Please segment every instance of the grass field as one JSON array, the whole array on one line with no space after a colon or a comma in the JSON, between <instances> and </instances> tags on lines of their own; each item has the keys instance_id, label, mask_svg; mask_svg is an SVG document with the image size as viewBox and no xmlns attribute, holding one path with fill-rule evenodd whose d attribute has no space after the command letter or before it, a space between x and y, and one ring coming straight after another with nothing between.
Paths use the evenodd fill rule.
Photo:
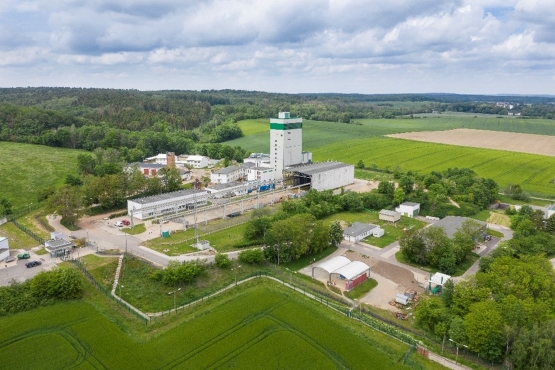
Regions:
<instances>
[{"instance_id":1,"label":"grass field","mask_svg":"<svg viewBox=\"0 0 555 370\"><path fill-rule=\"evenodd\" d=\"M423 173L427 173L433 170L439 171L456 167L466 167L474 169L480 176L493 179L503 188L509 183L519 183L527 192L555 197L555 158L530 154L420 142L382 137L381 135L405 132L465 128L535 134L555 135L555 120L500 118L493 116L456 115L452 116L439 116L418 119L360 120L361 125L313 121L303 121L303 149L313 152L314 161L335 160L355 164L361 159L367 167L374 163L381 169L399 167L404 171L412 170ZM269 125L267 120L251 120L238 122L250 135L225 143L232 145L239 145L248 150L255 152L269 152Z\"/></svg>"},{"instance_id":2,"label":"grass field","mask_svg":"<svg viewBox=\"0 0 555 370\"><path fill-rule=\"evenodd\" d=\"M403 355L410 350L407 345L361 325L316 303L309 301L277 284L265 282L213 301L210 307L203 304L201 313L192 308L184 319L171 330L158 330L141 343L127 335L116 325L90 305L82 302L70 302L42 308L0 319L0 356L3 368L14 370L20 369L101 368L115 369L226 368L251 369L271 368L366 369L371 364L372 369L410 369L401 363ZM437 369L442 368L414 353L409 356L420 368ZM32 348L32 356L21 357Z\"/></svg>"},{"instance_id":3,"label":"grass field","mask_svg":"<svg viewBox=\"0 0 555 370\"><path fill-rule=\"evenodd\" d=\"M66 174L72 173L77 174L77 155L87 152L83 151L35 145L6 142L0 142L0 170L1 174L0 181L1 197L5 197L11 201L14 208L19 208L37 202L37 196L42 190L54 185L58 185L64 182Z\"/></svg>"},{"instance_id":4,"label":"grass field","mask_svg":"<svg viewBox=\"0 0 555 370\"><path fill-rule=\"evenodd\" d=\"M0 236L6 237L9 241L9 245L10 249L30 249L35 247L39 245L39 242L38 242L19 229L11 222L8 222L0 226Z\"/></svg>"}]
</instances>

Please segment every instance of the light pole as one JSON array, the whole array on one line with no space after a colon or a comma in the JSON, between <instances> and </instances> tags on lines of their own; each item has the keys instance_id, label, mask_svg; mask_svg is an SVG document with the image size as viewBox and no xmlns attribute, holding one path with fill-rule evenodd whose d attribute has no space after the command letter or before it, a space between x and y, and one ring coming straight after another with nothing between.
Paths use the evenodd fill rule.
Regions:
<instances>
[{"instance_id":1,"label":"light pole","mask_svg":"<svg viewBox=\"0 0 555 370\"><path fill-rule=\"evenodd\" d=\"M127 255L127 233L124 232L125 240L125 252Z\"/></svg>"},{"instance_id":2,"label":"light pole","mask_svg":"<svg viewBox=\"0 0 555 370\"><path fill-rule=\"evenodd\" d=\"M176 293L182 289L180 288L177 289L177 290L170 292L168 292L168 295L172 295L173 293L174 301L174 310L176 313Z\"/></svg>"},{"instance_id":3,"label":"light pole","mask_svg":"<svg viewBox=\"0 0 555 370\"><path fill-rule=\"evenodd\" d=\"M87 228L86 232L87 234L86 244L87 248L89 245L89 232Z\"/></svg>"},{"instance_id":4,"label":"light pole","mask_svg":"<svg viewBox=\"0 0 555 370\"><path fill-rule=\"evenodd\" d=\"M235 271L235 285L237 285L237 269L241 268L242 266L240 265L236 267L231 269L231 271Z\"/></svg>"},{"instance_id":5,"label":"light pole","mask_svg":"<svg viewBox=\"0 0 555 370\"><path fill-rule=\"evenodd\" d=\"M121 291L121 288L124 287L123 285L119 284L119 291L120 295L119 293L120 299L124 299L122 297Z\"/></svg>"},{"instance_id":6,"label":"light pole","mask_svg":"<svg viewBox=\"0 0 555 370\"><path fill-rule=\"evenodd\" d=\"M449 337L449 341L450 341L456 344L456 363L458 362L458 358L459 346L460 345L466 348L468 348L468 346L464 344L460 344L457 342L450 338Z\"/></svg>"}]
</instances>

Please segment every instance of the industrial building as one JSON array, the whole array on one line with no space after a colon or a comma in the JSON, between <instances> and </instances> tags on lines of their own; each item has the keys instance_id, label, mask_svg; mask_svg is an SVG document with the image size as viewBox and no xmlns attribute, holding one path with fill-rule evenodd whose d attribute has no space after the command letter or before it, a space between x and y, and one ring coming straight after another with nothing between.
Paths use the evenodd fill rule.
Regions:
<instances>
[{"instance_id":1,"label":"industrial building","mask_svg":"<svg viewBox=\"0 0 555 370\"><path fill-rule=\"evenodd\" d=\"M244 183L232 182L233 183L216 184L208 186L205 189L210 196L218 199L223 198L231 197L244 195L248 193L249 189L248 185Z\"/></svg>"},{"instance_id":2,"label":"industrial building","mask_svg":"<svg viewBox=\"0 0 555 370\"><path fill-rule=\"evenodd\" d=\"M370 277L370 267L364 263L359 261L354 261L352 262L347 258L343 256L337 256L320 263L312 268L312 277L315 278L315 270L324 271L327 275L327 279L328 283L335 283L333 279L334 275L345 283L344 290L350 290L358 285Z\"/></svg>"},{"instance_id":3,"label":"industrial building","mask_svg":"<svg viewBox=\"0 0 555 370\"><path fill-rule=\"evenodd\" d=\"M189 189L147 197L130 200L127 201L128 211L128 215L142 220L174 213L184 210L206 205L208 198L208 192L203 190Z\"/></svg>"},{"instance_id":4,"label":"industrial building","mask_svg":"<svg viewBox=\"0 0 555 370\"><path fill-rule=\"evenodd\" d=\"M274 180L281 180L283 177L283 171L286 167L296 165L308 163L312 160L312 154L307 152L302 152L302 118L298 117L291 117L289 112L279 112L278 118L270 118L270 153L271 167L275 171Z\"/></svg>"},{"instance_id":5,"label":"industrial building","mask_svg":"<svg viewBox=\"0 0 555 370\"><path fill-rule=\"evenodd\" d=\"M321 162L287 168L284 172L284 180L288 186L297 186L310 183L311 188L320 191L338 188L354 183L354 165L340 162Z\"/></svg>"},{"instance_id":6,"label":"industrial building","mask_svg":"<svg viewBox=\"0 0 555 370\"><path fill-rule=\"evenodd\" d=\"M6 258L10 256L10 251L8 242L8 238L4 237L0 237L0 260L4 260Z\"/></svg>"},{"instance_id":7,"label":"industrial building","mask_svg":"<svg viewBox=\"0 0 555 370\"><path fill-rule=\"evenodd\" d=\"M244 175L244 170L243 166L228 166L230 167L223 168L215 171L211 173L211 182L217 184L222 184L239 181L243 179Z\"/></svg>"}]
</instances>

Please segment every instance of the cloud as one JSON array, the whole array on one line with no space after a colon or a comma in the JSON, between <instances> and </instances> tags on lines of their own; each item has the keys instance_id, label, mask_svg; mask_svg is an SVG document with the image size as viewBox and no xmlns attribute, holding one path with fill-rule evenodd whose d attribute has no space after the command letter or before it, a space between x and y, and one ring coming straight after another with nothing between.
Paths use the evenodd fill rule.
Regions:
<instances>
[{"instance_id":1,"label":"cloud","mask_svg":"<svg viewBox=\"0 0 555 370\"><path fill-rule=\"evenodd\" d=\"M29 71L48 70L48 79L71 70L71 81L80 80L103 84L118 83L125 87L154 86L178 88L180 83L198 83L199 88L253 88L272 90L267 84L275 82L277 86L305 91L336 88L342 91L375 92L379 85L391 90L393 85L425 91L445 85L444 91L470 87L473 80L477 89L491 89L491 84L480 83L495 75L499 79L523 75L540 82L529 89L547 85L554 77L555 7L547 0L327 0L202 0L191 2L179 0L70 0L28 1L4 0L0 5L0 68L11 68L12 77L0 78L0 84L19 78L26 81L42 74L24 73L25 67ZM457 84L451 83L466 74L476 77ZM289 78L304 82L303 89L299 83L284 83ZM387 84L398 79L402 84Z\"/></svg>"}]
</instances>

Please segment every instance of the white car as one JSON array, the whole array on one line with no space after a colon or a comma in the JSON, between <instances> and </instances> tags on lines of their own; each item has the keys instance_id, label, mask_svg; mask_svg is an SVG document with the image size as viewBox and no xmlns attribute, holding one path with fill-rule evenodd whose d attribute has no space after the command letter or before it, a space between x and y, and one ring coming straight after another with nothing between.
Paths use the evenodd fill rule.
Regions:
<instances>
[{"instance_id":1,"label":"white car","mask_svg":"<svg viewBox=\"0 0 555 370\"><path fill-rule=\"evenodd\" d=\"M118 221L113 224L117 227L122 227L124 226L122 221Z\"/></svg>"}]
</instances>

